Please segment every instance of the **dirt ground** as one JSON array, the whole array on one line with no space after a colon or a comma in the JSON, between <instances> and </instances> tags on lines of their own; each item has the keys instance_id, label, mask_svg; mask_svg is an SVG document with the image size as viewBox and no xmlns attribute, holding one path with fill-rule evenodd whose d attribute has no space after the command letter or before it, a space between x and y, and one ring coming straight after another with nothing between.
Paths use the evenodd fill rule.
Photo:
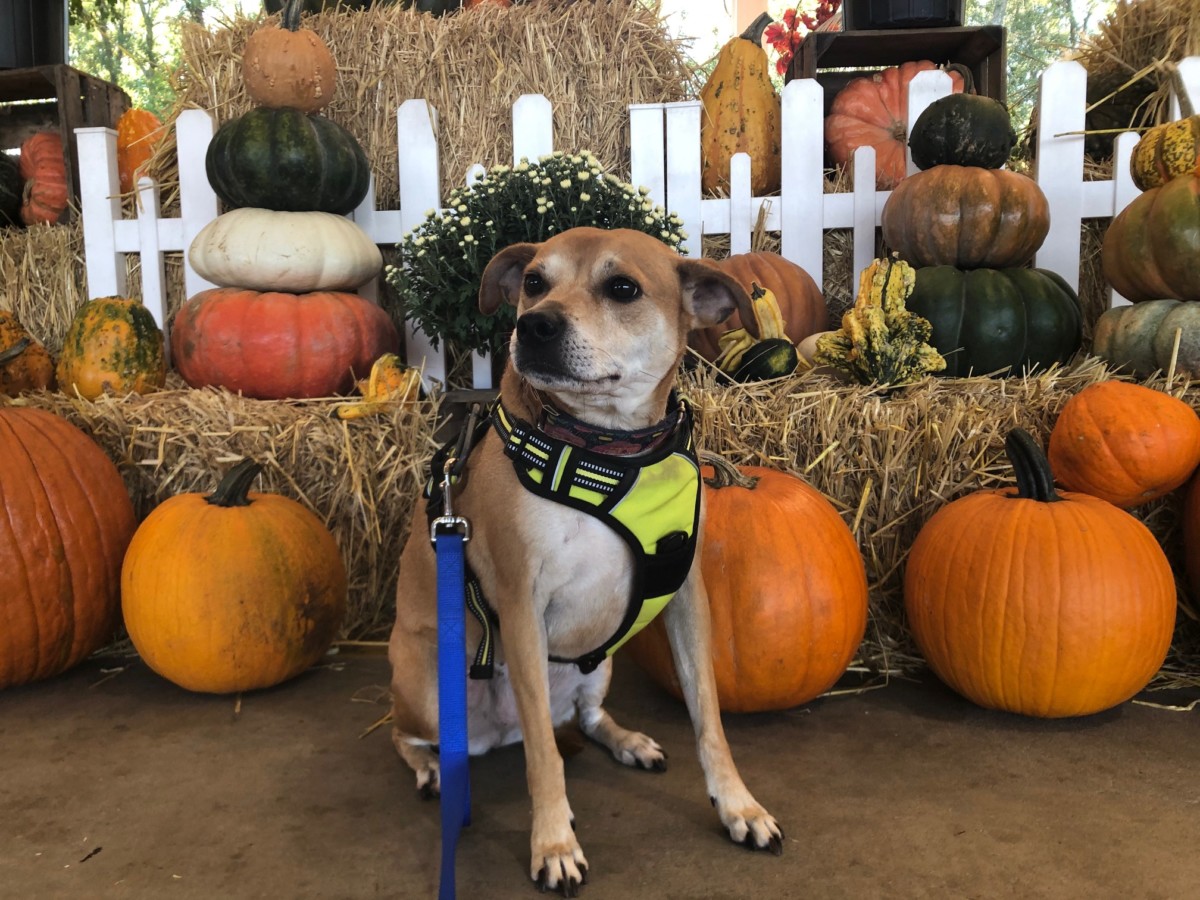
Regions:
<instances>
[{"instance_id":1,"label":"dirt ground","mask_svg":"<svg viewBox=\"0 0 1200 900\"><path fill-rule=\"evenodd\" d=\"M1133 704L1081 720L1039 721L978 709L933 681L900 683L778 714L725 716L727 732L744 779L786 828L783 857L752 853L727 841L708 802L685 710L619 658L610 707L620 722L652 733L670 752L670 770L661 775L627 770L593 744L567 761L568 790L592 876L581 896L600 898L857 898L1195 898L1200 884L1200 711L1174 712ZM419 799L383 728L365 733L386 711L387 664L381 655L343 656L275 689L233 698L190 694L157 677L135 659L95 659L61 678L0 693L0 898L434 898L439 854L438 805ZM527 876L529 812L520 747L472 761L473 819L457 854L459 898L529 898L537 892ZM1147 699L1179 704L1196 698L1159 694Z\"/></svg>"}]
</instances>

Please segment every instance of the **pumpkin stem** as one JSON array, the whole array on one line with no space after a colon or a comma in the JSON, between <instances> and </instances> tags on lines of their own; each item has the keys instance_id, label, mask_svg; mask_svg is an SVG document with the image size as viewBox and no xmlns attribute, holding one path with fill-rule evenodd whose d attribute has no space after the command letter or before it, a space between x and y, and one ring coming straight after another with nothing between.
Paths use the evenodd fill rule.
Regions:
<instances>
[{"instance_id":1,"label":"pumpkin stem","mask_svg":"<svg viewBox=\"0 0 1200 900\"><path fill-rule=\"evenodd\" d=\"M250 502L247 495L250 487L262 470L262 466L257 461L247 458L236 465L225 475L213 493L205 498L208 503L220 507L249 506Z\"/></svg>"},{"instance_id":2,"label":"pumpkin stem","mask_svg":"<svg viewBox=\"0 0 1200 900\"><path fill-rule=\"evenodd\" d=\"M976 93L973 74L970 68L961 63L954 62L943 65L943 70L948 72L953 71L959 73L963 80L963 94L972 94Z\"/></svg>"},{"instance_id":3,"label":"pumpkin stem","mask_svg":"<svg viewBox=\"0 0 1200 900\"><path fill-rule=\"evenodd\" d=\"M1017 497L1023 499L1032 499L1041 502L1053 502L1061 500L1054 488L1054 478L1046 455L1029 432L1020 428L1013 428L1005 439L1005 451L1016 475L1018 490Z\"/></svg>"},{"instance_id":4,"label":"pumpkin stem","mask_svg":"<svg viewBox=\"0 0 1200 900\"><path fill-rule=\"evenodd\" d=\"M701 450L698 455L702 463L712 466L714 472L713 476L704 479L706 485L715 489L719 489L731 486L741 487L750 490L755 489L759 478L745 475L735 466L719 454Z\"/></svg>"},{"instance_id":5,"label":"pumpkin stem","mask_svg":"<svg viewBox=\"0 0 1200 900\"><path fill-rule=\"evenodd\" d=\"M766 28L774 22L769 13L764 11L750 23L740 37L756 45L761 45L762 39Z\"/></svg>"},{"instance_id":6,"label":"pumpkin stem","mask_svg":"<svg viewBox=\"0 0 1200 900\"><path fill-rule=\"evenodd\" d=\"M19 357L32 343L29 338L23 338L4 350L0 352L0 367Z\"/></svg>"},{"instance_id":7,"label":"pumpkin stem","mask_svg":"<svg viewBox=\"0 0 1200 900\"><path fill-rule=\"evenodd\" d=\"M281 27L294 32L299 30L302 7L301 0L288 0L282 12L282 16Z\"/></svg>"}]
</instances>

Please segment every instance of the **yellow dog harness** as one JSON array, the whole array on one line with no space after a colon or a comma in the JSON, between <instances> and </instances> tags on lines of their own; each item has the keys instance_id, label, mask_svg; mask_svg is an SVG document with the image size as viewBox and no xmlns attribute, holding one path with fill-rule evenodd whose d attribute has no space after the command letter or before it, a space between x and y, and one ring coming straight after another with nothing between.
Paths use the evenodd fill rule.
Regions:
<instances>
[{"instance_id":1,"label":"yellow dog harness","mask_svg":"<svg viewBox=\"0 0 1200 900\"><path fill-rule=\"evenodd\" d=\"M622 538L633 553L634 563L630 598L620 627L603 645L574 660L551 656L552 661L574 663L587 674L657 616L686 580L695 554L701 495L700 472L692 438L692 415L686 401L674 400L672 413L654 428L636 432L601 432L551 409L541 428L516 417L498 401L493 408L489 423L500 436L520 482L529 492L599 518ZM471 678L488 678L493 672L494 630L500 622L484 598L476 577L468 569L467 604L484 633L471 670ZM426 496L429 510L438 509L441 477L436 456ZM624 455L647 445L653 449L634 455Z\"/></svg>"}]
</instances>

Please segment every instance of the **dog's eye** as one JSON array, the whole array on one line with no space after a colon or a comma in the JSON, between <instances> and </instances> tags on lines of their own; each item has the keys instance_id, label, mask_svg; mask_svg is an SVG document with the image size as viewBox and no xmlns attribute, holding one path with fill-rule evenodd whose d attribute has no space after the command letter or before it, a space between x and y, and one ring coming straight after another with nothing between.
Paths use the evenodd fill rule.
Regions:
<instances>
[{"instance_id":1,"label":"dog's eye","mask_svg":"<svg viewBox=\"0 0 1200 900\"><path fill-rule=\"evenodd\" d=\"M532 272L525 274L523 282L524 291L528 296L535 297L540 295L546 291L547 287L546 283L538 273Z\"/></svg>"},{"instance_id":2,"label":"dog's eye","mask_svg":"<svg viewBox=\"0 0 1200 900\"><path fill-rule=\"evenodd\" d=\"M635 301L641 294L640 286L630 278L623 276L615 276L606 283L606 293L611 299L623 302Z\"/></svg>"}]
</instances>

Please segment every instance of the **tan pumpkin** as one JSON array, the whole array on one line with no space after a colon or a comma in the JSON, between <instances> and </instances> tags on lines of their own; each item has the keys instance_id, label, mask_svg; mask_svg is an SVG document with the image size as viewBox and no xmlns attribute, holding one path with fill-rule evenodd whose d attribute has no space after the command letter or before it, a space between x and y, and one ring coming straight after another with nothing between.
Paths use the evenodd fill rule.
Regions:
<instances>
[{"instance_id":1,"label":"tan pumpkin","mask_svg":"<svg viewBox=\"0 0 1200 900\"><path fill-rule=\"evenodd\" d=\"M331 52L322 38L310 29L300 27L301 3L290 0L283 10L280 26L258 28L247 39L242 58L242 76L248 97L259 105L272 108L293 107L307 113L315 113L327 106L332 100L336 83L336 66Z\"/></svg>"},{"instance_id":2,"label":"tan pumpkin","mask_svg":"<svg viewBox=\"0 0 1200 900\"><path fill-rule=\"evenodd\" d=\"M249 492L262 466L248 459L232 468L212 494L182 493L165 500L146 517L132 538L121 571L121 606L130 639L149 668L188 691L227 693L268 687L297 676L320 660L338 633L347 604L347 576L336 540L318 517L301 503L278 494Z\"/></svg>"},{"instance_id":3,"label":"tan pumpkin","mask_svg":"<svg viewBox=\"0 0 1200 900\"><path fill-rule=\"evenodd\" d=\"M709 601L714 669L720 708L730 713L786 709L808 702L833 687L854 657L864 635L868 605L864 561L849 527L822 494L792 474L764 468L742 467L733 474L725 463L715 472L706 466L705 501L707 508L701 564ZM677 698L682 696L661 616L628 641L628 652L655 682Z\"/></svg>"},{"instance_id":4,"label":"tan pumpkin","mask_svg":"<svg viewBox=\"0 0 1200 900\"><path fill-rule=\"evenodd\" d=\"M934 673L954 690L981 706L1032 716L1050 718L1088 715L1118 705L1145 687L1163 663L1172 641L1176 612L1175 577L1159 542L1142 522L1105 501L1087 494L1055 491L1050 467L1031 435L1014 428L1005 444L1016 473L1017 489L986 489L972 492L941 507L921 528L908 554L904 576L904 607L915 641Z\"/></svg>"},{"instance_id":5,"label":"tan pumpkin","mask_svg":"<svg viewBox=\"0 0 1200 900\"><path fill-rule=\"evenodd\" d=\"M824 123L825 142L830 156L836 165L843 168L850 164L855 150L861 146L872 146L876 152L876 186L878 190L891 190L905 179L907 162L908 85L918 73L939 68L933 61L921 60L886 68L872 75L853 79L837 93ZM968 88L969 69L949 65L945 70L952 80L952 92L962 92Z\"/></svg>"},{"instance_id":6,"label":"tan pumpkin","mask_svg":"<svg viewBox=\"0 0 1200 900\"><path fill-rule=\"evenodd\" d=\"M117 122L117 154L119 185L122 193L128 193L134 190L143 168L153 155L156 144L163 134L163 123L152 111L139 108L131 108L121 115Z\"/></svg>"},{"instance_id":7,"label":"tan pumpkin","mask_svg":"<svg viewBox=\"0 0 1200 900\"><path fill-rule=\"evenodd\" d=\"M112 638L118 622L121 563L136 524L132 503L120 472L96 442L68 420L38 408L0 407L0 508L5 525L0 532L0 689L48 678L77 665Z\"/></svg>"},{"instance_id":8,"label":"tan pumpkin","mask_svg":"<svg viewBox=\"0 0 1200 900\"><path fill-rule=\"evenodd\" d=\"M803 268L780 255L768 250L743 254L736 254L716 261L719 267L734 278L750 293L756 283L774 294L783 318L786 337L795 345L811 334L829 327L829 313L822 293L812 278ZM719 339L725 332L743 327L741 315L736 311L727 319L718 325L691 333L688 344L705 359L714 361L720 353Z\"/></svg>"},{"instance_id":9,"label":"tan pumpkin","mask_svg":"<svg viewBox=\"0 0 1200 900\"><path fill-rule=\"evenodd\" d=\"M24 224L55 224L61 219L69 204L66 164L61 136L57 131L41 131L32 135L23 142L20 148L19 166L21 175L25 180L23 199L20 215Z\"/></svg>"},{"instance_id":10,"label":"tan pumpkin","mask_svg":"<svg viewBox=\"0 0 1200 900\"><path fill-rule=\"evenodd\" d=\"M0 310L0 394L11 396L30 390L51 389L55 387L55 366L50 354L43 345L26 330L12 313L6 310Z\"/></svg>"},{"instance_id":11,"label":"tan pumpkin","mask_svg":"<svg viewBox=\"0 0 1200 900\"><path fill-rule=\"evenodd\" d=\"M716 64L701 91L701 188L707 194L729 186L730 161L735 153L744 152L751 156L751 191L756 196L779 192L781 177L782 116L780 101L770 77L770 64L761 43L763 30L771 23L770 15L762 13L741 35L730 40L721 49Z\"/></svg>"},{"instance_id":12,"label":"tan pumpkin","mask_svg":"<svg viewBox=\"0 0 1200 900\"><path fill-rule=\"evenodd\" d=\"M59 387L66 392L75 393L86 399L94 399L104 393L125 394L131 392L148 393L164 386L166 373L163 333L148 310L136 299L117 297L91 299L78 309L66 334L56 370Z\"/></svg>"},{"instance_id":13,"label":"tan pumpkin","mask_svg":"<svg viewBox=\"0 0 1200 900\"><path fill-rule=\"evenodd\" d=\"M962 269L1019 267L1031 260L1048 234L1050 217L1048 200L1036 182L1027 176L1007 170L941 165L916 173L900 183L887 200L881 215L882 233L886 245L915 267L946 265Z\"/></svg>"},{"instance_id":14,"label":"tan pumpkin","mask_svg":"<svg viewBox=\"0 0 1200 900\"><path fill-rule=\"evenodd\" d=\"M1161 391L1130 382L1111 380L1092 384L1070 397L1062 406L1051 433L1048 448L1048 460L1060 484L1068 490L1092 494L1126 510L1158 498L1183 485L1200 464L1200 419L1187 403Z\"/></svg>"}]
</instances>

